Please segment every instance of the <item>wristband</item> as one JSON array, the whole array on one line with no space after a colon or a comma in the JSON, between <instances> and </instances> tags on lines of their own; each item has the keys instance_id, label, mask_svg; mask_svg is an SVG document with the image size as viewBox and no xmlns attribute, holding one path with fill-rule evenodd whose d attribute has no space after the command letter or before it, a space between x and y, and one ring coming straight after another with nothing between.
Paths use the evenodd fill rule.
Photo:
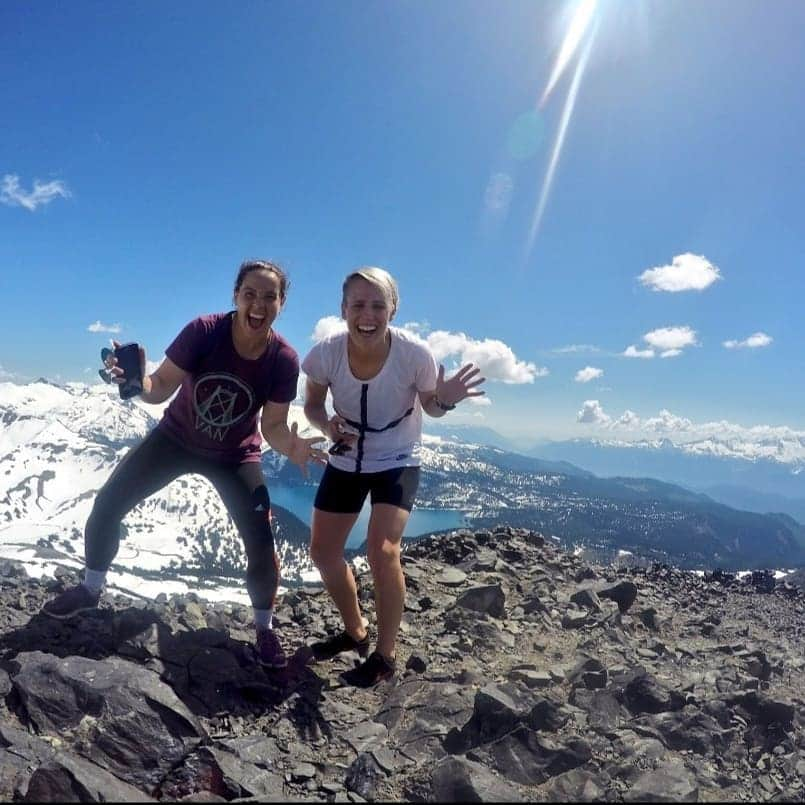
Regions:
<instances>
[{"instance_id":1,"label":"wristband","mask_svg":"<svg viewBox=\"0 0 805 805\"><path fill-rule=\"evenodd\" d=\"M434 396L433 400L435 404L438 408L444 412L448 412L454 410L456 406L455 404L445 404L439 400L438 396Z\"/></svg>"}]
</instances>

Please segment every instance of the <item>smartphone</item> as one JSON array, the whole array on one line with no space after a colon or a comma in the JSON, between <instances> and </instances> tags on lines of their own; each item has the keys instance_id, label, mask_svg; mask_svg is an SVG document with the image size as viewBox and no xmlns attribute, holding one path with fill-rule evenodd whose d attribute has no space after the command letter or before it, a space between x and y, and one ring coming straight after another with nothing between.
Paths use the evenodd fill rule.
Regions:
<instances>
[{"instance_id":1,"label":"smartphone","mask_svg":"<svg viewBox=\"0 0 805 805\"><path fill-rule=\"evenodd\" d=\"M117 347L114 351L118 366L123 370L124 382L119 385L119 394L121 399L129 399L141 393L143 389L143 378L141 368L139 344L134 341Z\"/></svg>"},{"instance_id":2,"label":"smartphone","mask_svg":"<svg viewBox=\"0 0 805 805\"><path fill-rule=\"evenodd\" d=\"M339 456L347 452L352 448L348 442L341 440L339 440L330 447L328 451L329 454Z\"/></svg>"}]
</instances>

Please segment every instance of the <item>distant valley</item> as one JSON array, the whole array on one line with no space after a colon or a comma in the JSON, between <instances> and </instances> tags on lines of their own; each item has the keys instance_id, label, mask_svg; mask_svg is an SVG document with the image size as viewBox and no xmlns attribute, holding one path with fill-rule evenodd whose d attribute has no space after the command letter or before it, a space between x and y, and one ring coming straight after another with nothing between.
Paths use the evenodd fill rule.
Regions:
<instances>
[{"instance_id":1,"label":"distant valley","mask_svg":"<svg viewBox=\"0 0 805 805\"><path fill-rule=\"evenodd\" d=\"M794 445L794 450L779 447L778 451L784 460L771 458L766 455L751 455L749 449L728 439L677 445L668 439L629 443L615 440L581 439L562 441L545 441L533 446L516 445L492 429L469 426L443 426L439 423L430 426L431 432L458 441L468 441L563 463L569 474L593 473L600 477L646 477L681 485L693 491L704 493L716 501L732 507L759 513L784 513L805 524L805 462L796 457L800 445Z\"/></svg>"}]
</instances>

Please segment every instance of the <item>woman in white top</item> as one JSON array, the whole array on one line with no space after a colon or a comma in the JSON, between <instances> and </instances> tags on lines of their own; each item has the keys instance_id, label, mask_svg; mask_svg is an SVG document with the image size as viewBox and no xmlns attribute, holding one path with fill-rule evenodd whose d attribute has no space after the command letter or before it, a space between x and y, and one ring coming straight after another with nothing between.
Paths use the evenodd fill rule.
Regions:
<instances>
[{"instance_id":1,"label":"woman in white top","mask_svg":"<svg viewBox=\"0 0 805 805\"><path fill-rule=\"evenodd\" d=\"M342 314L348 329L316 344L301 365L307 376L305 407L306 418L335 443L315 500L311 529L311 556L344 621L344 632L312 646L315 659L326 660L351 649L366 657L370 646L367 628L361 614L354 577L344 558L344 546L368 493L372 508L367 535L367 556L374 582L377 628L376 650L358 667L341 675L349 684L366 688L394 674L396 640L404 608L405 582L400 560L400 545L419 482L422 411L439 418L467 397L484 394L474 388L484 382L472 364L467 364L446 381L443 365L439 367L425 344L389 324L397 311L399 298L396 282L386 270L368 267L349 274L342 287ZM329 389L335 414L329 417L324 403Z\"/></svg>"}]
</instances>

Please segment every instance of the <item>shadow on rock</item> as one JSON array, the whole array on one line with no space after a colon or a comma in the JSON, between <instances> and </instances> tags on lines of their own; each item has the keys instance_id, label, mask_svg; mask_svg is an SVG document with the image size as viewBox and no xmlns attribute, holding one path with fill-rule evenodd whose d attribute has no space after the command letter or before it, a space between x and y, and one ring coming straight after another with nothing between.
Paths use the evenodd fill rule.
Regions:
<instances>
[{"instance_id":1,"label":"shadow on rock","mask_svg":"<svg viewBox=\"0 0 805 805\"><path fill-rule=\"evenodd\" d=\"M13 674L20 664L14 661L20 655L38 654L53 659L80 658L101 663L132 663L156 674L161 682L169 687L194 716L213 718L218 714L250 716L261 715L274 710L296 693L287 713L302 735L317 730L325 721L317 712L324 682L308 667L309 651L303 646L290 659L287 667L281 670L265 669L257 661L252 644L231 638L226 630L207 628L173 630L159 614L147 608L130 607L122 610L101 609L80 615L70 621L58 621L41 614L34 615L27 624L0 636L0 665Z\"/></svg>"}]
</instances>

